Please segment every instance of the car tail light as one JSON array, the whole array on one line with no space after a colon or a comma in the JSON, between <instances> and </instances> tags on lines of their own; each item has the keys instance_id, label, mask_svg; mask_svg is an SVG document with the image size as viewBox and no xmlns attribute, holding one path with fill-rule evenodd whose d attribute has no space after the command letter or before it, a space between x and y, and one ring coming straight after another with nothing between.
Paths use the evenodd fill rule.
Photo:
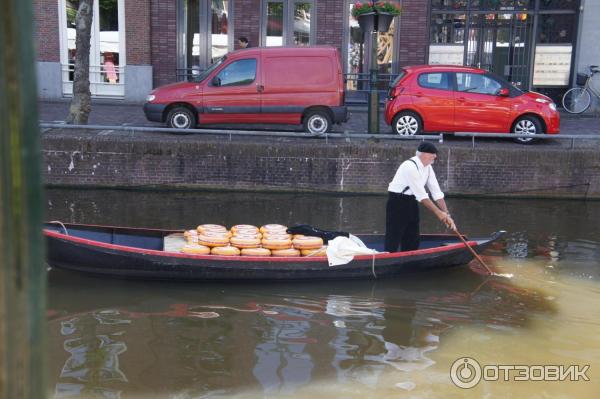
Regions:
<instances>
[{"instance_id":1,"label":"car tail light","mask_svg":"<svg viewBox=\"0 0 600 399\"><path fill-rule=\"evenodd\" d=\"M397 87L391 87L388 93L388 98L392 99L398 96L404 91L404 87L400 86L395 86Z\"/></svg>"}]
</instances>

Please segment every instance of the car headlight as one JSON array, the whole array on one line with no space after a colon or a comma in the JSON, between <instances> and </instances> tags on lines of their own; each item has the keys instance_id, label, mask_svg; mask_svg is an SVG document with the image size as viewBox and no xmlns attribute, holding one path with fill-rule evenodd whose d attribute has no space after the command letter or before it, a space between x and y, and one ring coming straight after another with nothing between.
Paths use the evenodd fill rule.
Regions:
<instances>
[{"instance_id":1,"label":"car headlight","mask_svg":"<svg viewBox=\"0 0 600 399\"><path fill-rule=\"evenodd\" d=\"M155 99L155 95L151 94L147 96L146 101L149 102L153 101Z\"/></svg>"},{"instance_id":2,"label":"car headlight","mask_svg":"<svg viewBox=\"0 0 600 399\"><path fill-rule=\"evenodd\" d=\"M552 102L549 104L549 108L553 111L556 111L557 109L556 104Z\"/></svg>"}]
</instances>

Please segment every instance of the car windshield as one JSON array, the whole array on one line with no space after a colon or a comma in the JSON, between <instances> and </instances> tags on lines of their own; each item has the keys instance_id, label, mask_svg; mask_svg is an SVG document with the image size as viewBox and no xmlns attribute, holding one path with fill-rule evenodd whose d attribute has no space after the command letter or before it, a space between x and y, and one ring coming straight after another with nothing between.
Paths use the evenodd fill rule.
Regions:
<instances>
[{"instance_id":1,"label":"car windshield","mask_svg":"<svg viewBox=\"0 0 600 399\"><path fill-rule=\"evenodd\" d=\"M199 82L203 81L209 75L220 65L226 60L226 56L224 56L218 60L205 70L203 71L193 79L194 81Z\"/></svg>"}]
</instances>

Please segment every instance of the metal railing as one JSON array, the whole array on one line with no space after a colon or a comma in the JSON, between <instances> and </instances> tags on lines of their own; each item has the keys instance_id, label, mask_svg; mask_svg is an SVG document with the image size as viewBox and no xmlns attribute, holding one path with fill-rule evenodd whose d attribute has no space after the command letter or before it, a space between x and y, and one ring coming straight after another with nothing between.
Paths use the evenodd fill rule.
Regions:
<instances>
[{"instance_id":1,"label":"metal railing","mask_svg":"<svg viewBox=\"0 0 600 399\"><path fill-rule=\"evenodd\" d=\"M457 137L471 137L472 145L473 149L475 146L475 138L482 138L486 139L495 138L511 139L517 138L532 138L536 140L571 140L571 149L574 148L576 140L600 140L600 133L596 134L577 135L575 134L523 134L501 133L486 133L464 132L457 132L453 133L446 133L449 135L453 135Z\"/></svg>"},{"instance_id":2,"label":"metal railing","mask_svg":"<svg viewBox=\"0 0 600 399\"><path fill-rule=\"evenodd\" d=\"M534 135L501 133L483 133L465 132L429 134L425 135L403 136L395 134L383 134L351 133L347 132L318 134L294 131L264 131L217 129L180 129L139 126L83 125L72 125L60 123L39 123L41 129L68 129L93 130L135 132L145 132L168 133L176 135L201 134L207 134L229 136L230 141L236 136L311 138L324 138L327 144L329 139L343 139L348 142L354 139L361 140L371 139L376 140L390 140L405 141L418 140L422 141L429 140L443 143L445 135L452 135L458 137L471 137L472 147L475 148L475 138L485 139L498 138L510 140L520 137L538 140L571 140L570 148L574 150L576 141L592 140L600 142L600 133L596 134L577 135L569 134L538 134Z\"/></svg>"},{"instance_id":3,"label":"metal railing","mask_svg":"<svg viewBox=\"0 0 600 399\"><path fill-rule=\"evenodd\" d=\"M442 134L405 136L393 134L341 133L335 133L315 134L303 132L285 131L261 131L241 130L219 129L185 129L163 128L136 126L85 125L74 125L59 123L39 123L40 129L68 129L113 131L136 132L146 132L169 133L176 135L201 134L209 134L229 136L229 141L234 136L263 136L282 137L305 138L323 138L327 141L329 139L346 139L347 142L353 139L379 139L402 140L410 141L413 140L436 140L442 142L443 138Z\"/></svg>"}]
</instances>

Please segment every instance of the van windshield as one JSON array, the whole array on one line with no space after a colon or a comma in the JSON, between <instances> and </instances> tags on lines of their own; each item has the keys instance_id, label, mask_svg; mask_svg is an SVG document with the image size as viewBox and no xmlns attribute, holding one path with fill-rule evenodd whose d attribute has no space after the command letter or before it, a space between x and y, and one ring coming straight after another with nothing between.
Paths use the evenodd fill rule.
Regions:
<instances>
[{"instance_id":1,"label":"van windshield","mask_svg":"<svg viewBox=\"0 0 600 399\"><path fill-rule=\"evenodd\" d=\"M200 82L204 80L209 75L220 65L226 60L226 56L224 56L210 66L205 70L203 71L193 79L196 82Z\"/></svg>"}]
</instances>

